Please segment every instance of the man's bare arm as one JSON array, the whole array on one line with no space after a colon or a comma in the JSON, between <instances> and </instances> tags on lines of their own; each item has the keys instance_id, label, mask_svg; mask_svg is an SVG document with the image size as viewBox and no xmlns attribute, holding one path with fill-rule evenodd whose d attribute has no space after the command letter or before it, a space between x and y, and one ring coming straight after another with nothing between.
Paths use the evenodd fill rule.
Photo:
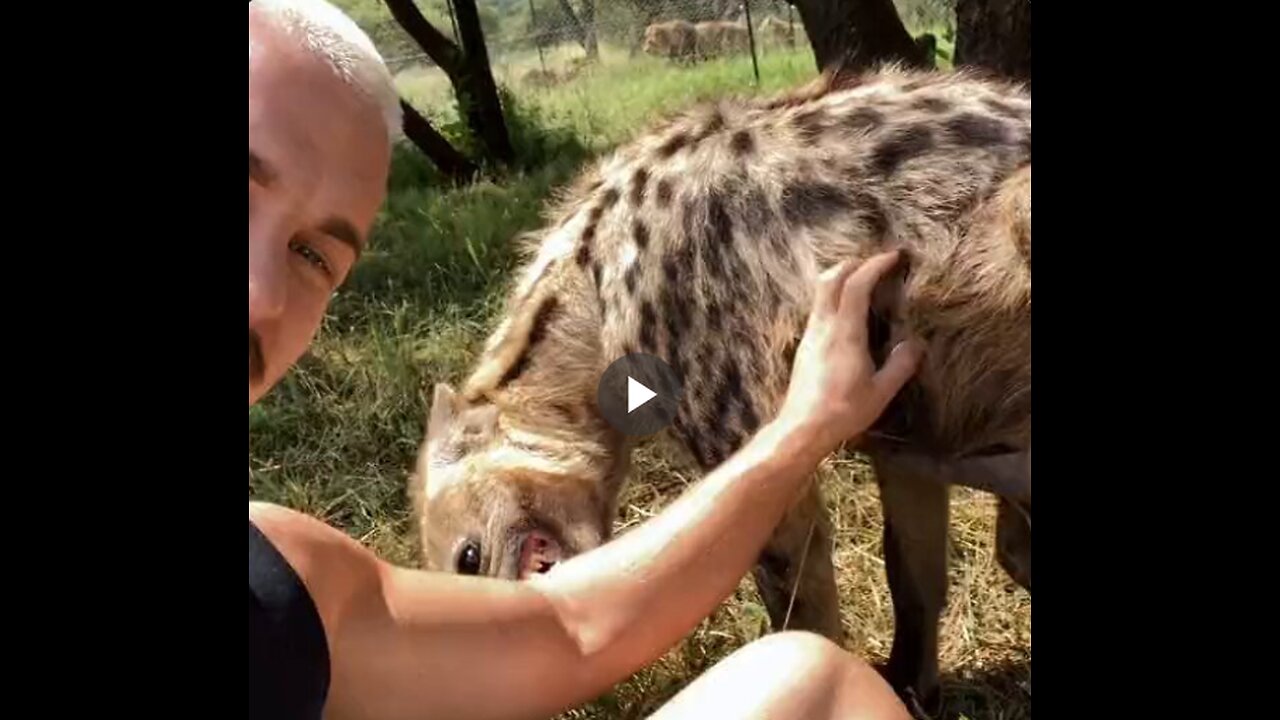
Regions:
<instances>
[{"instance_id":1,"label":"man's bare arm","mask_svg":"<svg viewBox=\"0 0 1280 720\"><path fill-rule=\"evenodd\" d=\"M867 351L864 320L872 286L897 260L891 255L870 259L854 272L847 266L824 276L783 411L742 449L656 517L602 547L565 562L546 575L521 583L392 568L334 529L313 520L285 520L296 527L262 527L303 576L316 599L330 639L333 670L329 715L336 718L542 718L595 697L667 651L726 598L754 563L773 530L823 457L842 441L866 430L913 371L920 355L914 347L902 347L877 374ZM305 532L325 537L296 540Z\"/></svg>"}]
</instances>

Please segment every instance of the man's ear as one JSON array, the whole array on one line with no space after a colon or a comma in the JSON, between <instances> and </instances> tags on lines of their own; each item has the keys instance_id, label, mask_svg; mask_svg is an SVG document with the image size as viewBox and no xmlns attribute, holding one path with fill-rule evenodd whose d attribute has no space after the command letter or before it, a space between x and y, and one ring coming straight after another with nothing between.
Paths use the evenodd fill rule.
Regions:
<instances>
[{"instance_id":1,"label":"man's ear","mask_svg":"<svg viewBox=\"0 0 1280 720\"><path fill-rule=\"evenodd\" d=\"M434 394L428 419L426 436L428 441L442 436L448 429L456 415L456 393L448 383L437 383L434 388Z\"/></svg>"}]
</instances>

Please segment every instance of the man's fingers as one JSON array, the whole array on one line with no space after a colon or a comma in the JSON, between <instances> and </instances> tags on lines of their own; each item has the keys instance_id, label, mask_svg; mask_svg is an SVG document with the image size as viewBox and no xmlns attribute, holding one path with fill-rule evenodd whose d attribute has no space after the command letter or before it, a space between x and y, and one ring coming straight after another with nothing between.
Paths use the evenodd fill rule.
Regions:
<instances>
[{"instance_id":1,"label":"man's fingers","mask_svg":"<svg viewBox=\"0 0 1280 720\"><path fill-rule=\"evenodd\" d=\"M850 318L863 318L868 312L872 293L879 280L895 268L900 260L900 252L895 250L873 256L858 266L855 272L849 275L843 285L839 302L839 311L841 315Z\"/></svg>"},{"instance_id":2,"label":"man's fingers","mask_svg":"<svg viewBox=\"0 0 1280 720\"><path fill-rule=\"evenodd\" d=\"M901 342L894 347L884 365L874 376L873 383L881 399L886 405L916 373L924 356L924 343L914 339Z\"/></svg>"},{"instance_id":3,"label":"man's fingers","mask_svg":"<svg viewBox=\"0 0 1280 720\"><path fill-rule=\"evenodd\" d=\"M820 274L815 298L814 313L833 313L839 308L842 291L849 276L859 268L859 263L850 260L835 264Z\"/></svg>"}]
</instances>

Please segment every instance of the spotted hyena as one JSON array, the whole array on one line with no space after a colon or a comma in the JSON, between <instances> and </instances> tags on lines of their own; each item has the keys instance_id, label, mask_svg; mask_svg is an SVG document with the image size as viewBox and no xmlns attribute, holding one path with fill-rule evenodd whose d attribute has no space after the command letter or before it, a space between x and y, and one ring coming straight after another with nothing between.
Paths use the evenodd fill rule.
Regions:
<instances>
[{"instance_id":1,"label":"spotted hyena","mask_svg":"<svg viewBox=\"0 0 1280 720\"><path fill-rule=\"evenodd\" d=\"M876 359L909 332L929 343L924 364L869 435L866 445L882 488L887 572L897 619L889 675L899 689L937 699L937 621L946 589L947 482L971 483L996 470L1014 479L993 489L1003 497L999 526L1002 563L1029 588L1029 474L1016 453L1029 453L1031 428L1030 96L1017 87L964 74L916 74L890 69L854 78L830 78L775 100L724 101L689 112L620 149L588 171L558 205L547 228L529 238L528 255L501 321L462 388L437 385L413 484L426 564L432 568L518 579L609 539L633 443L606 424L595 401L599 376L613 359L637 351L664 358L683 379L684 392L671 432L703 468L713 468L736 450L780 406L819 272L837 262L900 247L909 261L876 290L870 327ZM831 531L816 484L778 527L753 574L773 623L843 638L831 558Z\"/></svg>"}]
</instances>

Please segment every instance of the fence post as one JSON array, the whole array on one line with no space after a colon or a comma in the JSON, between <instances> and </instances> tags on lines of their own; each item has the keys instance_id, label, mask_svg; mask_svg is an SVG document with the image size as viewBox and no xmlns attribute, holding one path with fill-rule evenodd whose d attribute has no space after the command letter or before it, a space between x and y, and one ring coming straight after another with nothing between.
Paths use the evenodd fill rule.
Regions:
<instances>
[{"instance_id":1,"label":"fence post","mask_svg":"<svg viewBox=\"0 0 1280 720\"><path fill-rule=\"evenodd\" d=\"M795 47L793 12L794 8L790 0L787 0L788 16L788 44L790 49L794 51Z\"/></svg>"},{"instance_id":2,"label":"fence post","mask_svg":"<svg viewBox=\"0 0 1280 720\"><path fill-rule=\"evenodd\" d=\"M534 0L529 0L531 26L534 32L534 41L537 49L544 81L547 75L543 50L541 46L539 29L536 22L536 17L534 4Z\"/></svg>"},{"instance_id":3,"label":"fence post","mask_svg":"<svg viewBox=\"0 0 1280 720\"><path fill-rule=\"evenodd\" d=\"M760 77L756 52L756 47L750 11L750 0L744 0L743 4L746 22L755 81L756 86L760 86Z\"/></svg>"}]
</instances>

